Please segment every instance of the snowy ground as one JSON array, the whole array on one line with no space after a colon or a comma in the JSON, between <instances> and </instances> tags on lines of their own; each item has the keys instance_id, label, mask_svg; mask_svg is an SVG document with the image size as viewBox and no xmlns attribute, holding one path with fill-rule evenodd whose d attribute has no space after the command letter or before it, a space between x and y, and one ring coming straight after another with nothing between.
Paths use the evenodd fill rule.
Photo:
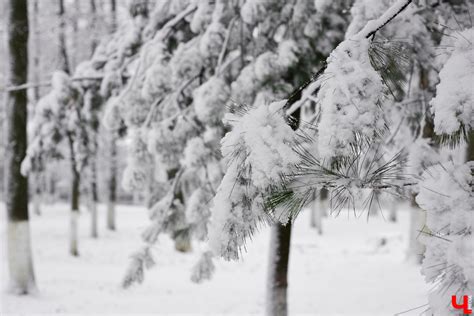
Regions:
<instances>
[{"instance_id":1,"label":"snowy ground","mask_svg":"<svg viewBox=\"0 0 474 316\"><path fill-rule=\"evenodd\" d=\"M146 275L145 283L127 290L120 289L119 285L127 264L130 253L140 245L139 234L147 222L146 213L140 207L118 206L118 232L105 232L105 206L100 207L100 239L94 240L88 236L89 216L88 211L83 211L80 220L80 258L70 257L67 252L68 209L66 205L45 206L43 216L32 216L32 228L35 268L40 293L31 297L17 297L6 294L5 231L5 215L4 206L0 204L1 273L2 295L0 301L0 315L13 314L29 315L37 313L65 313L110 315L128 313L215 315L230 314L239 315L262 314L264 309L266 267L269 237L269 229L264 229L249 245L243 261L231 263L218 261L215 277L209 282L199 285L189 282L190 270L198 255L198 251L188 254L176 253L170 240L164 237L156 248L157 266ZM408 227L408 212L400 211L398 224L385 222L381 216L371 218L368 224L365 218L357 219L345 216L325 219L323 236L319 236L309 226L309 214L303 213L298 219L293 233L289 280L289 303L290 315L392 315L425 304L427 288L417 267L404 261ZM402 315L419 315L422 309ZM381 238L387 239L385 245L381 246Z\"/></svg>"}]
</instances>

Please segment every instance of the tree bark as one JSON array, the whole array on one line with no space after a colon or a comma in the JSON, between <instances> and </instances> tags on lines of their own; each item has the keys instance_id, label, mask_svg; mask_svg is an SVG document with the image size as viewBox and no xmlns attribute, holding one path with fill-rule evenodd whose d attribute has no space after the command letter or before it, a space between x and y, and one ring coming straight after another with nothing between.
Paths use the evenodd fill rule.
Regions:
<instances>
[{"instance_id":1,"label":"tree bark","mask_svg":"<svg viewBox=\"0 0 474 316\"><path fill-rule=\"evenodd\" d=\"M420 208L416 202L416 192L411 198L410 222L409 243L407 254L408 260L416 263L421 264L423 260L426 247L420 242L419 237L426 229L426 213ZM431 147L437 149L437 145L435 141L434 122L433 118L427 107L424 110L424 124L421 133L421 138L428 139ZM420 68L420 72L419 87L423 95L424 103L428 105L429 96L427 96L429 87L429 72L423 68Z\"/></svg>"},{"instance_id":2,"label":"tree bark","mask_svg":"<svg viewBox=\"0 0 474 316\"><path fill-rule=\"evenodd\" d=\"M99 199L98 196L98 182L97 161L99 144L98 139L100 124L100 119L98 116L98 112L101 105L102 101L97 88L91 87L86 92L84 98L84 106L90 113L90 117L88 121L90 125L89 148L89 161L91 180L90 178L91 201L90 205L91 219L91 238L98 238L98 213L97 207Z\"/></svg>"},{"instance_id":3,"label":"tree bark","mask_svg":"<svg viewBox=\"0 0 474 316\"><path fill-rule=\"evenodd\" d=\"M95 150L91 157L91 210L90 208L91 216L91 238L98 238L98 212L97 208L98 200L97 177L97 164L96 157L97 153ZM94 134L92 141L96 143L98 138Z\"/></svg>"},{"instance_id":4,"label":"tree bark","mask_svg":"<svg viewBox=\"0 0 474 316\"><path fill-rule=\"evenodd\" d=\"M110 0L111 19L111 33L115 31L117 27L117 22L116 5L116 0Z\"/></svg>"},{"instance_id":5,"label":"tree bark","mask_svg":"<svg viewBox=\"0 0 474 316\"><path fill-rule=\"evenodd\" d=\"M399 206L395 203L393 203L390 208L389 219L390 222L395 223L397 222L397 206Z\"/></svg>"},{"instance_id":6,"label":"tree bark","mask_svg":"<svg viewBox=\"0 0 474 316\"><path fill-rule=\"evenodd\" d=\"M322 227L323 209L323 205L324 201L322 201L321 196L322 195L317 195L316 192L315 192L311 206L311 227L316 229L319 235L322 235Z\"/></svg>"},{"instance_id":7,"label":"tree bark","mask_svg":"<svg viewBox=\"0 0 474 316\"><path fill-rule=\"evenodd\" d=\"M91 36L91 56L92 56L97 46L97 8L95 0L90 0L90 3L91 25L90 29L92 33Z\"/></svg>"},{"instance_id":8,"label":"tree bark","mask_svg":"<svg viewBox=\"0 0 474 316\"><path fill-rule=\"evenodd\" d=\"M74 154L74 142L72 134L68 134L68 139L70 150L71 158L70 156L71 164L72 179L71 188L71 193L70 232L70 238L69 251L72 256L79 256L78 245L78 224L79 214L80 192L80 174L77 168L77 163Z\"/></svg>"},{"instance_id":9,"label":"tree bark","mask_svg":"<svg viewBox=\"0 0 474 316\"><path fill-rule=\"evenodd\" d=\"M474 161L474 131L472 130L468 132L467 148L466 153L466 161Z\"/></svg>"},{"instance_id":10,"label":"tree bark","mask_svg":"<svg viewBox=\"0 0 474 316\"><path fill-rule=\"evenodd\" d=\"M59 38L58 36L59 44L59 68L65 72L69 74L70 72L69 62L68 58L66 40L66 33L65 35L66 28L65 9L64 4L64 0L58 0L59 10L58 9L59 29Z\"/></svg>"},{"instance_id":11,"label":"tree bark","mask_svg":"<svg viewBox=\"0 0 474 316\"><path fill-rule=\"evenodd\" d=\"M34 102L37 103L40 98L40 79L39 75L41 71L41 52L40 33L41 35L40 29L40 25L38 19L40 15L39 8L39 0L35 0L33 6L33 10L34 38L34 48L35 52L33 60L34 68L34 72L33 72L35 87L33 90L33 94Z\"/></svg>"},{"instance_id":12,"label":"tree bark","mask_svg":"<svg viewBox=\"0 0 474 316\"><path fill-rule=\"evenodd\" d=\"M41 215L41 199L42 201L41 194L41 181L42 173L39 173L34 175L34 182L33 187L34 185L33 204L34 214L39 215Z\"/></svg>"},{"instance_id":13,"label":"tree bark","mask_svg":"<svg viewBox=\"0 0 474 316\"><path fill-rule=\"evenodd\" d=\"M288 268L290 251L291 235L292 224L290 222L285 226L277 224L272 227L271 235L270 254L269 260L268 281L266 311L266 315L271 316L286 316L288 312L287 299L288 275Z\"/></svg>"},{"instance_id":14,"label":"tree bark","mask_svg":"<svg viewBox=\"0 0 474 316\"><path fill-rule=\"evenodd\" d=\"M39 0L34 0L33 7L33 18L34 38L34 42L33 75L34 79L33 80L36 86L33 90L33 101L35 105L40 99L40 79L39 75L41 70L40 67L41 45L40 40L40 25L38 19L40 15L39 8ZM41 181L42 173L34 174L34 179L33 208L36 215L41 215Z\"/></svg>"},{"instance_id":15,"label":"tree bark","mask_svg":"<svg viewBox=\"0 0 474 316\"><path fill-rule=\"evenodd\" d=\"M21 163L26 156L27 140L27 95L26 90L9 92L7 96L7 146L5 155L7 191L6 204L8 217L7 232L9 274L10 278L9 291L16 294L28 294L36 289L33 266L29 226L28 199L28 179L21 174ZM28 39L29 33L27 0L10 0L8 15L7 48L9 59L8 84L12 86L26 83L28 78Z\"/></svg>"},{"instance_id":16,"label":"tree bark","mask_svg":"<svg viewBox=\"0 0 474 316\"><path fill-rule=\"evenodd\" d=\"M107 218L107 228L111 230L116 230L115 208L116 202L116 189L117 181L116 177L117 171L117 145L116 143L117 139L115 130L110 133L110 140L109 144L110 148L109 170L108 185L108 195Z\"/></svg>"},{"instance_id":17,"label":"tree bark","mask_svg":"<svg viewBox=\"0 0 474 316\"><path fill-rule=\"evenodd\" d=\"M78 63L78 55L80 43L79 28L79 20L82 13L80 2L80 0L74 0L73 6L74 10L74 15L73 17L70 21L72 28L72 51L76 53L71 54L70 63L73 69L75 69Z\"/></svg>"},{"instance_id":18,"label":"tree bark","mask_svg":"<svg viewBox=\"0 0 474 316\"><path fill-rule=\"evenodd\" d=\"M410 217L409 240L409 244L407 254L407 258L408 260L417 264L421 264L424 257L425 245L418 239L422 232L425 228L426 218L426 214L418 205L415 199L417 194L413 194L411 200Z\"/></svg>"}]
</instances>

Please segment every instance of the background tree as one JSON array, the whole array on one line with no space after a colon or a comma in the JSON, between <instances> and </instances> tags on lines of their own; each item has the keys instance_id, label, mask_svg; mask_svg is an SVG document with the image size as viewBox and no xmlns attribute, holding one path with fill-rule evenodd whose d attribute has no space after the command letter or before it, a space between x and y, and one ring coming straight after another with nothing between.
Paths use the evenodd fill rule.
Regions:
<instances>
[{"instance_id":1,"label":"background tree","mask_svg":"<svg viewBox=\"0 0 474 316\"><path fill-rule=\"evenodd\" d=\"M81 173L86 164L89 153L87 149L88 141L88 135L86 129L87 122L84 117L85 112L91 108L89 99L88 106L82 107L82 96L79 89L65 72L56 72L51 80L53 89L38 102L32 128L35 136L28 146L27 155L22 164L22 173L27 174L31 172L41 172L48 161L61 159L65 157L69 158L71 170L71 210L70 233L70 244L69 250L72 256L78 256L78 223L80 195L80 183ZM64 139L68 146L66 150L59 145Z\"/></svg>"},{"instance_id":2,"label":"background tree","mask_svg":"<svg viewBox=\"0 0 474 316\"><path fill-rule=\"evenodd\" d=\"M8 222L7 226L8 260L10 283L10 291L19 294L28 294L35 290L35 284L29 226L28 201L28 179L20 173L21 163L26 154L27 140L27 90L9 91L7 97L7 148L5 153L7 190L7 204ZM8 53L9 61L8 86L18 86L26 83L28 78L28 38L29 34L28 13L28 2L24 0L16 1L11 0L8 7Z\"/></svg>"}]
</instances>

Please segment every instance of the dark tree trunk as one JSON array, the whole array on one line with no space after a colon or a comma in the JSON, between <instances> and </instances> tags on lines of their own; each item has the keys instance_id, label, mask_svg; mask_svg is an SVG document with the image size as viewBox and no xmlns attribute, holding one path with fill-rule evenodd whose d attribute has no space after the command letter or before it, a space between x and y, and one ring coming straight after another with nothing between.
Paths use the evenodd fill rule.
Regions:
<instances>
[{"instance_id":1,"label":"dark tree trunk","mask_svg":"<svg viewBox=\"0 0 474 316\"><path fill-rule=\"evenodd\" d=\"M5 155L6 177L6 203L8 218L7 232L8 252L8 261L10 281L9 290L17 294L27 294L35 289L35 281L33 269L29 229L28 196L28 179L20 173L21 163L26 156L27 140L27 90L8 91L7 100L7 146ZM28 78L28 38L29 34L28 15L28 5L26 0L10 0L8 15L7 48L9 59L8 85L13 86L25 84Z\"/></svg>"},{"instance_id":2,"label":"dark tree trunk","mask_svg":"<svg viewBox=\"0 0 474 316\"><path fill-rule=\"evenodd\" d=\"M319 235L322 235L323 232L322 227L322 221L324 210L325 212L324 207L325 201L322 200L322 198L321 194L322 190L319 191L319 195L315 192L314 191L313 197L313 201L311 204L311 210L310 225L311 227L316 229Z\"/></svg>"},{"instance_id":3,"label":"dark tree trunk","mask_svg":"<svg viewBox=\"0 0 474 316\"><path fill-rule=\"evenodd\" d=\"M98 208L97 210L98 204L98 198L97 175L97 162L96 158L97 152L92 153L91 162L91 207L90 211L91 215L91 238L98 238ZM97 142L97 138L95 134L92 140L95 144Z\"/></svg>"},{"instance_id":4,"label":"dark tree trunk","mask_svg":"<svg viewBox=\"0 0 474 316\"><path fill-rule=\"evenodd\" d=\"M33 90L33 101L35 105L40 99L40 85L39 87L40 80L39 76L40 72L40 59L41 53L40 34L40 25L38 19L40 15L39 8L39 0L34 0L33 7L33 16L34 38L34 47L33 70L34 82L36 86ZM41 214L41 196L42 192L41 187L41 180L44 173L39 173L34 175L34 189L33 198L34 212L37 216Z\"/></svg>"},{"instance_id":5,"label":"dark tree trunk","mask_svg":"<svg viewBox=\"0 0 474 316\"><path fill-rule=\"evenodd\" d=\"M74 0L73 6L74 10L74 15L72 19L70 21L72 28L72 40L71 42L73 54L71 54L70 58L70 62L71 68L75 69L78 63L78 55L80 43L81 40L79 34L79 20L81 16L82 12L80 2L80 0Z\"/></svg>"},{"instance_id":6,"label":"dark tree trunk","mask_svg":"<svg viewBox=\"0 0 474 316\"><path fill-rule=\"evenodd\" d=\"M111 32L113 32L116 30L117 26L117 22L116 5L116 0L110 0L111 18Z\"/></svg>"},{"instance_id":7,"label":"dark tree trunk","mask_svg":"<svg viewBox=\"0 0 474 316\"><path fill-rule=\"evenodd\" d=\"M416 202L416 193L411 196L410 222L409 245L407 255L408 260L412 261L418 264L422 263L424 257L425 247L418 238L426 228L426 212L421 209ZM427 105L430 98L428 88L429 90L429 75L427 70L420 68L420 73L419 87L423 95L423 101L425 105L423 114L424 120L423 128L421 131L421 137L429 140L430 146L436 149L438 147L436 142L434 139L435 135L434 128L434 122L433 117L429 110Z\"/></svg>"},{"instance_id":8,"label":"dark tree trunk","mask_svg":"<svg viewBox=\"0 0 474 316\"><path fill-rule=\"evenodd\" d=\"M89 88L85 94L84 99L84 105L91 113L90 117L87 123L90 125L90 136L88 137L89 143L89 154L90 180L91 199L90 203L91 223L91 237L96 238L98 237L98 211L97 207L99 199L98 196L98 182L97 161L99 144L98 139L100 124L100 119L98 116L98 112L102 102L102 100L97 89L95 88Z\"/></svg>"},{"instance_id":9,"label":"dark tree trunk","mask_svg":"<svg viewBox=\"0 0 474 316\"><path fill-rule=\"evenodd\" d=\"M116 202L116 189L117 181L116 177L117 171L117 150L116 139L117 141L116 131L112 131L110 134L110 140L109 144L110 148L109 170L108 185L108 196L107 219L107 228L111 230L116 230L115 208Z\"/></svg>"},{"instance_id":10,"label":"dark tree trunk","mask_svg":"<svg viewBox=\"0 0 474 316\"><path fill-rule=\"evenodd\" d=\"M472 130L468 132L468 143L466 155L466 161L474 161L474 130L473 132Z\"/></svg>"},{"instance_id":11,"label":"dark tree trunk","mask_svg":"<svg viewBox=\"0 0 474 316\"><path fill-rule=\"evenodd\" d=\"M94 52L96 47L97 47L97 8L95 0L90 0L91 26L90 31L91 29L92 34L91 35L91 57Z\"/></svg>"},{"instance_id":12,"label":"dark tree trunk","mask_svg":"<svg viewBox=\"0 0 474 316\"><path fill-rule=\"evenodd\" d=\"M42 193L41 186L42 173L38 173L34 175L33 188L34 186L33 200L33 204L34 214L39 215L41 215L41 197Z\"/></svg>"},{"instance_id":13,"label":"dark tree trunk","mask_svg":"<svg viewBox=\"0 0 474 316\"><path fill-rule=\"evenodd\" d=\"M33 10L34 38L34 48L35 52L33 60L34 68L34 82L37 86L33 90L34 98L34 102L37 103L40 98L40 85L39 87L40 80L39 76L40 72L41 62L40 64L41 56L40 29L40 25L38 20L40 15L39 8L39 0L35 0L33 6Z\"/></svg>"},{"instance_id":14,"label":"dark tree trunk","mask_svg":"<svg viewBox=\"0 0 474 316\"><path fill-rule=\"evenodd\" d=\"M66 20L65 15L64 0L58 0L59 10L58 9L59 29L59 68L65 72L69 74L70 72L69 62L68 58L66 40Z\"/></svg>"},{"instance_id":15,"label":"dark tree trunk","mask_svg":"<svg viewBox=\"0 0 474 316\"><path fill-rule=\"evenodd\" d=\"M72 134L68 133L68 141L70 149L70 154L72 179L71 188L71 209L70 216L71 214L70 223L70 240L69 251L72 256L79 256L78 245L78 227L80 195L80 174L77 168L77 163L75 158L74 147L74 140Z\"/></svg>"},{"instance_id":16,"label":"dark tree trunk","mask_svg":"<svg viewBox=\"0 0 474 316\"><path fill-rule=\"evenodd\" d=\"M288 311L287 302L288 272L289 257L290 253L291 233L292 225L290 221L286 226L277 224L272 227L271 236L270 254L269 263L268 280L267 299L266 314L270 316L286 316Z\"/></svg>"}]
</instances>

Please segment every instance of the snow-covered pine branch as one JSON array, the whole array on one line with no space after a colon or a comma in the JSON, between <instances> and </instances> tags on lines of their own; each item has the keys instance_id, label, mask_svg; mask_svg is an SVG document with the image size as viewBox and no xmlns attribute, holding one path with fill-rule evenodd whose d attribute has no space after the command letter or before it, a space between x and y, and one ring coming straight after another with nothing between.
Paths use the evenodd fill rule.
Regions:
<instances>
[{"instance_id":1,"label":"snow-covered pine branch","mask_svg":"<svg viewBox=\"0 0 474 316\"><path fill-rule=\"evenodd\" d=\"M381 138L386 127L382 106L384 91L382 76L373 68L369 55L371 39L366 38L389 22L405 8L409 1L398 1L378 19L370 22L363 30L339 44L326 61L327 65L315 84L310 84L312 92L318 89L317 101L321 111L316 140L312 141L314 137L314 129L302 123L300 135L294 133L282 115L275 107L279 104L286 112L291 105L284 101L269 107L260 104L244 113L241 118L233 116L232 131L227 134L222 143L222 152L228 163L226 173L214 199L213 218L210 240L213 250L219 255L229 259L237 259L240 249L245 243L245 239L255 231L260 222L272 217L284 223L292 219L305 204L312 200L314 190L321 187L342 188L348 193L339 197L345 203L353 195L348 187L355 186L361 190L367 188L378 190L399 186L391 183L400 172L400 155L380 165L381 155L376 152L369 160L363 152L370 150L367 144ZM244 97L250 97L252 89L262 76L258 70L253 77L239 81ZM255 65L257 71L263 62L270 64L279 58L275 56L258 56ZM248 65L241 74L252 73ZM250 122L258 122L252 130ZM278 117L280 121L269 122ZM267 135L266 129L272 131ZM285 135L281 139L277 135Z\"/></svg>"},{"instance_id":2,"label":"snow-covered pine branch","mask_svg":"<svg viewBox=\"0 0 474 316\"><path fill-rule=\"evenodd\" d=\"M466 158L441 162L426 169L423 175L423 179L419 184L419 193L416 199L418 203L427 213L427 229L431 232L421 237L426 247L426 252L422 267L422 271L427 281L435 285L429 296L429 304L431 311L435 314L454 314L458 312L442 301L446 293L454 293L462 295L474 292L474 262L469 258L474 251L473 229L474 225L474 179L473 134L474 93L472 86L472 79L474 71L474 58L473 54L474 28L457 31L451 54L444 64L439 74L440 81L436 88L436 96L431 100L432 110L434 114L434 132L452 147L466 142L467 152Z\"/></svg>"},{"instance_id":3,"label":"snow-covered pine branch","mask_svg":"<svg viewBox=\"0 0 474 316\"><path fill-rule=\"evenodd\" d=\"M150 207L169 205L166 201L172 200L170 208L164 212L165 219L153 222L148 230L153 243L160 233L168 233L172 238L188 235L200 240L206 239L212 198L222 178L224 168L219 149L220 141L227 128L221 122L227 105L232 100L242 103L262 105L270 101L286 97L291 91L293 81L302 82L312 73L312 66L286 78L301 63L310 65L317 49L331 50L342 36L342 32L333 32L330 36L313 24L324 16L324 11L317 12L312 2L302 2L297 5L275 1L264 3L250 0L240 6L232 6L226 1L218 1L214 3L185 1L180 4L183 19L170 28L164 28L166 36L161 35L159 29L154 36L145 36L134 67L133 76L119 94L117 99L109 99L108 111L111 122L123 119L135 141L145 144L153 163L161 171L154 173L142 169L147 163L138 157L130 159L127 170L137 170L137 178L127 171L126 179L142 179L140 183L151 181ZM172 22L171 5L163 5L159 15ZM172 194L168 193L176 177L176 171L184 167L185 171L177 182L177 190ZM324 40L325 44L317 48L307 45L308 38ZM342 11L340 4L329 5L326 11L335 14ZM331 20L324 23L342 28L346 20L340 19L335 22ZM144 30L149 30L154 18L153 14ZM268 13L254 19L256 11ZM203 271L201 266L194 271ZM209 261L202 259L201 265Z\"/></svg>"}]
</instances>

